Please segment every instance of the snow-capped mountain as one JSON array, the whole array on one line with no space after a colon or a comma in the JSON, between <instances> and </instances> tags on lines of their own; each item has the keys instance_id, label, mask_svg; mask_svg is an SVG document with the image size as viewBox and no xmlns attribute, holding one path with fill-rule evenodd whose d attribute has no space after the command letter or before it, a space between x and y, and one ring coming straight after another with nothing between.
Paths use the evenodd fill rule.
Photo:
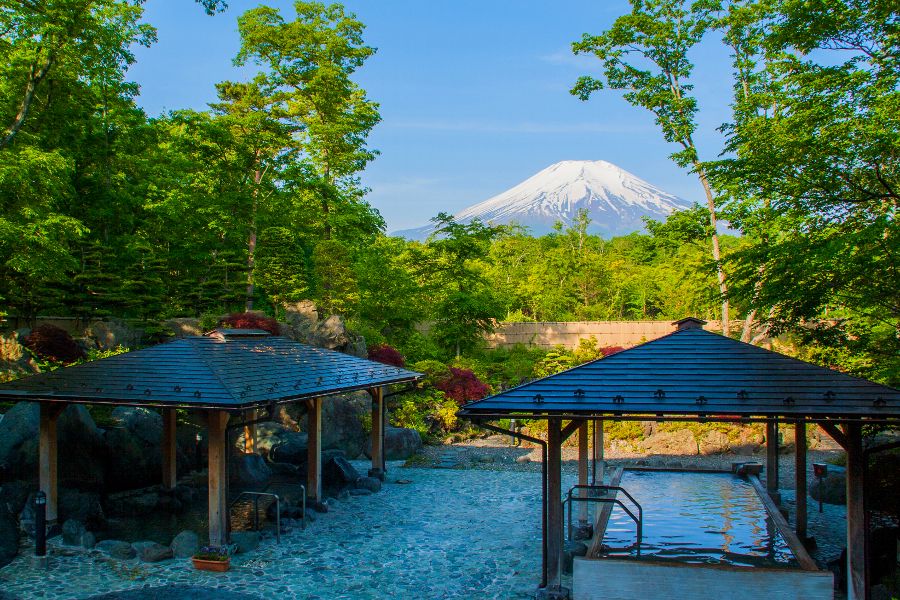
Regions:
<instances>
[{"instance_id":1,"label":"snow-capped mountain","mask_svg":"<svg viewBox=\"0 0 900 600\"><path fill-rule=\"evenodd\" d=\"M580 208L588 209L591 220L589 231L607 237L622 235L643 229L642 216L662 220L673 211L689 207L688 201L668 193L609 162L600 161L563 161L550 166L505 192L456 213L455 217L458 222L466 223L476 218L495 225L517 223L527 227L532 235L541 235L551 232L556 222L560 221L565 225L570 224ZM399 231L392 234L410 239L425 240L434 230L432 223L418 228Z\"/></svg>"}]
</instances>

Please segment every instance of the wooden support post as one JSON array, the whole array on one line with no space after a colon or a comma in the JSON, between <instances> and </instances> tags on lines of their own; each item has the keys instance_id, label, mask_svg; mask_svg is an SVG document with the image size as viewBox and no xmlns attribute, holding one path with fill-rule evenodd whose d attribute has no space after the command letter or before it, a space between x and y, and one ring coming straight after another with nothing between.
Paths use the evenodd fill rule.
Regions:
<instances>
[{"instance_id":1,"label":"wooden support post","mask_svg":"<svg viewBox=\"0 0 900 600\"><path fill-rule=\"evenodd\" d=\"M322 502L322 474L321 445L321 414L322 402L321 398L314 398L309 401L309 409L307 417L308 451L307 488L306 493L312 502Z\"/></svg>"},{"instance_id":2,"label":"wooden support post","mask_svg":"<svg viewBox=\"0 0 900 600\"><path fill-rule=\"evenodd\" d=\"M795 530L798 538L805 543L808 537L807 527L808 523L807 508L807 449L806 422L801 418L795 422L795 479L796 501Z\"/></svg>"},{"instance_id":3,"label":"wooden support post","mask_svg":"<svg viewBox=\"0 0 900 600\"><path fill-rule=\"evenodd\" d=\"M64 404L41 402L39 410L39 482L40 488L46 495L46 521L48 525L56 524L58 517L58 484L57 467L58 449L57 422L59 416L65 408Z\"/></svg>"},{"instance_id":4,"label":"wooden support post","mask_svg":"<svg viewBox=\"0 0 900 600\"><path fill-rule=\"evenodd\" d=\"M588 485L588 468L589 464L588 445L588 422L586 421L578 428L578 485ZM579 502L579 525L583 526L587 525L588 509L587 502ZM579 494L579 498L587 498L587 490L582 489Z\"/></svg>"},{"instance_id":5,"label":"wooden support post","mask_svg":"<svg viewBox=\"0 0 900 600\"><path fill-rule=\"evenodd\" d=\"M849 423L845 426L847 445L846 484L847 532L847 600L866 600L866 542L864 492L864 457L862 443L861 423Z\"/></svg>"},{"instance_id":6,"label":"wooden support post","mask_svg":"<svg viewBox=\"0 0 900 600\"><path fill-rule=\"evenodd\" d=\"M766 421L766 450L767 454L766 471L766 484L767 490L771 498L778 504L780 504L779 485L779 454L778 431L778 424L776 416Z\"/></svg>"},{"instance_id":7,"label":"wooden support post","mask_svg":"<svg viewBox=\"0 0 900 600\"><path fill-rule=\"evenodd\" d=\"M177 448L176 443L177 411L173 408L164 408L162 411L162 421L163 425L161 445L162 459L162 484L164 489L171 490L175 488L177 483Z\"/></svg>"},{"instance_id":8,"label":"wooden support post","mask_svg":"<svg viewBox=\"0 0 900 600\"><path fill-rule=\"evenodd\" d=\"M208 464L208 478L209 544L213 546L221 546L227 544L227 530L228 524L226 454L228 452L226 427L230 415L224 410L209 410L207 414Z\"/></svg>"},{"instance_id":9,"label":"wooden support post","mask_svg":"<svg viewBox=\"0 0 900 600\"><path fill-rule=\"evenodd\" d=\"M604 422L601 418L593 421L593 460L592 485L602 485L604 480L605 473L604 450Z\"/></svg>"},{"instance_id":10,"label":"wooden support post","mask_svg":"<svg viewBox=\"0 0 900 600\"><path fill-rule=\"evenodd\" d=\"M548 590L554 590L558 588L560 583L563 529L563 515L561 499L562 494L561 485L561 419L553 417L548 419L548 433L547 450L548 454L547 477L547 494L546 498L548 518L547 536L548 560Z\"/></svg>"},{"instance_id":11,"label":"wooden support post","mask_svg":"<svg viewBox=\"0 0 900 600\"><path fill-rule=\"evenodd\" d=\"M371 468L367 474L371 477L376 477L382 480L384 479L383 443L384 421L383 389L379 387L370 389L370 394L372 398L371 413L371 420L372 424L371 433Z\"/></svg>"}]
</instances>

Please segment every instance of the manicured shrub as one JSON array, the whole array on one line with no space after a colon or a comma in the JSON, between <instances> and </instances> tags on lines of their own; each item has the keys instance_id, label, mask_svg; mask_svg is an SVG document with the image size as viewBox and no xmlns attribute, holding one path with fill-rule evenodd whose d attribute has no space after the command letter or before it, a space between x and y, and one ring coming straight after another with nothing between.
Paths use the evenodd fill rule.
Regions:
<instances>
[{"instance_id":1,"label":"manicured shrub","mask_svg":"<svg viewBox=\"0 0 900 600\"><path fill-rule=\"evenodd\" d=\"M447 379L437 383L436 388L444 392L447 398L454 400L460 405L470 401L477 400L483 398L490 393L490 388L480 380L475 375L471 370L450 367L451 376Z\"/></svg>"},{"instance_id":2,"label":"manicured shrub","mask_svg":"<svg viewBox=\"0 0 900 600\"><path fill-rule=\"evenodd\" d=\"M86 357L85 352L75 341L68 332L54 325L46 324L37 327L27 336L23 340L24 345L40 358L59 363L71 363Z\"/></svg>"},{"instance_id":3,"label":"manicured shrub","mask_svg":"<svg viewBox=\"0 0 900 600\"><path fill-rule=\"evenodd\" d=\"M247 312L241 313L232 313L222 318L219 322L220 327L239 329L257 329L267 331L275 335L279 335L280 331L279 325L276 319L257 313Z\"/></svg>"},{"instance_id":4,"label":"manicured shrub","mask_svg":"<svg viewBox=\"0 0 900 600\"><path fill-rule=\"evenodd\" d=\"M440 383L445 381L451 377L451 373L449 367L445 364L436 360L424 360L413 363L411 367L414 371L425 374L419 385L424 388L434 388Z\"/></svg>"},{"instance_id":5,"label":"manicured shrub","mask_svg":"<svg viewBox=\"0 0 900 600\"><path fill-rule=\"evenodd\" d=\"M369 347L368 352L368 359L377 362L398 367L405 367L405 362L403 357L398 350L387 344L380 344Z\"/></svg>"}]
</instances>

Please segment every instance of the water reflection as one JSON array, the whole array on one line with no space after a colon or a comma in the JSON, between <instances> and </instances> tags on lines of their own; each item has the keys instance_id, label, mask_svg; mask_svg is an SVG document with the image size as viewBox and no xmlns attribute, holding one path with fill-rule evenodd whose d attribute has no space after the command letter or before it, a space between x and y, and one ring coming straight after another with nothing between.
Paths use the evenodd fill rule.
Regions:
<instances>
[{"instance_id":1,"label":"water reflection","mask_svg":"<svg viewBox=\"0 0 900 600\"><path fill-rule=\"evenodd\" d=\"M699 564L722 564L752 566L797 566L786 543L775 528L750 483L736 476L701 473L657 472L628 472L623 478L622 485L642 504L644 513L642 557L657 560L669 560ZM603 543L611 547L625 547L634 542L634 523L617 507L612 514Z\"/></svg>"}]
</instances>

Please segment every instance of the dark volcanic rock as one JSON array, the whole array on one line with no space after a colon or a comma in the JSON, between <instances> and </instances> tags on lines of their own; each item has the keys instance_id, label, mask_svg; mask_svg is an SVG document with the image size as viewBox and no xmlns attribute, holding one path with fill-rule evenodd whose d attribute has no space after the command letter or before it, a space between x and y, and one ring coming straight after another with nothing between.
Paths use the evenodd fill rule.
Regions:
<instances>
[{"instance_id":1,"label":"dark volcanic rock","mask_svg":"<svg viewBox=\"0 0 900 600\"><path fill-rule=\"evenodd\" d=\"M175 558L187 558L192 556L198 551L200 546L198 535L192 531L185 530L176 535L172 541L171 546Z\"/></svg>"},{"instance_id":2,"label":"dark volcanic rock","mask_svg":"<svg viewBox=\"0 0 900 600\"><path fill-rule=\"evenodd\" d=\"M343 456L335 456L330 459L323 467L324 484L326 488L333 489L341 489L354 484L360 478L360 474L356 470Z\"/></svg>"},{"instance_id":3,"label":"dark volcanic rock","mask_svg":"<svg viewBox=\"0 0 900 600\"><path fill-rule=\"evenodd\" d=\"M272 473L262 456L255 454L241 454L231 460L231 482L236 485L242 490L259 490L263 488L267 485L271 478Z\"/></svg>"},{"instance_id":4,"label":"dark volcanic rock","mask_svg":"<svg viewBox=\"0 0 900 600\"><path fill-rule=\"evenodd\" d=\"M117 540L105 540L98 542L95 546L96 549L101 551L113 558L121 560L126 560L134 558L137 554L136 550L128 542Z\"/></svg>"}]
</instances>

